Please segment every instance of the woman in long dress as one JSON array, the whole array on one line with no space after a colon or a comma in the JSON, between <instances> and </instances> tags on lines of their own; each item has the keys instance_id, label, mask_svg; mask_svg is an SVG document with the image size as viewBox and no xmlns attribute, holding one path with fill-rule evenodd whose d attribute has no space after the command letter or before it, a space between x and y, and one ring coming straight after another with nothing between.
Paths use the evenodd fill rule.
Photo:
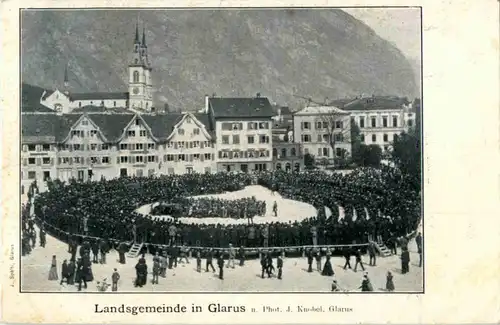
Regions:
<instances>
[{"instance_id":1,"label":"woman in long dress","mask_svg":"<svg viewBox=\"0 0 500 325\"><path fill-rule=\"evenodd\" d=\"M53 255L50 269L48 279L49 281L53 281L58 280L57 265L56 257L57 256Z\"/></svg>"},{"instance_id":2,"label":"woman in long dress","mask_svg":"<svg viewBox=\"0 0 500 325\"><path fill-rule=\"evenodd\" d=\"M389 270L387 273L386 290L390 292L394 291L395 288L393 280L393 276L391 272Z\"/></svg>"},{"instance_id":3,"label":"woman in long dress","mask_svg":"<svg viewBox=\"0 0 500 325\"><path fill-rule=\"evenodd\" d=\"M322 273L320 273L324 276L333 276L334 274L333 268L331 263L330 260L330 256L327 256L326 259L323 269Z\"/></svg>"}]
</instances>

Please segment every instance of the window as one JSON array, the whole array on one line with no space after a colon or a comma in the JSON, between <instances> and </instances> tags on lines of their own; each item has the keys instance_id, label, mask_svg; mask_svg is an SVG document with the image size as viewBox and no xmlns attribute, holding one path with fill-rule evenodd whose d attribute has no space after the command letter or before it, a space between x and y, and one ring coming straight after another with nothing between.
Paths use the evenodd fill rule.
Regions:
<instances>
[{"instance_id":1,"label":"window","mask_svg":"<svg viewBox=\"0 0 500 325\"><path fill-rule=\"evenodd\" d=\"M343 122L341 121L336 121L335 124L335 128L340 129L344 128L343 127Z\"/></svg>"},{"instance_id":2,"label":"window","mask_svg":"<svg viewBox=\"0 0 500 325\"><path fill-rule=\"evenodd\" d=\"M295 148L291 148L290 153L290 155L293 156L291 157L296 156L296 149Z\"/></svg>"},{"instance_id":3,"label":"window","mask_svg":"<svg viewBox=\"0 0 500 325\"><path fill-rule=\"evenodd\" d=\"M184 133L184 129L180 128L178 130L178 134L180 135L184 135L185 131Z\"/></svg>"},{"instance_id":4,"label":"window","mask_svg":"<svg viewBox=\"0 0 500 325\"><path fill-rule=\"evenodd\" d=\"M98 162L98 158L96 157L92 157L90 158L91 164L97 164Z\"/></svg>"},{"instance_id":5,"label":"window","mask_svg":"<svg viewBox=\"0 0 500 325\"><path fill-rule=\"evenodd\" d=\"M28 158L28 164L31 165L35 165L36 163L36 159L34 158Z\"/></svg>"},{"instance_id":6,"label":"window","mask_svg":"<svg viewBox=\"0 0 500 325\"><path fill-rule=\"evenodd\" d=\"M233 135L233 140L232 138L233 144L240 144L240 139L239 135Z\"/></svg>"},{"instance_id":7,"label":"window","mask_svg":"<svg viewBox=\"0 0 500 325\"><path fill-rule=\"evenodd\" d=\"M100 105L103 106L104 106L104 101L102 100Z\"/></svg>"},{"instance_id":8,"label":"window","mask_svg":"<svg viewBox=\"0 0 500 325\"><path fill-rule=\"evenodd\" d=\"M135 125L138 126L141 124L140 121L140 120L138 117L135 121Z\"/></svg>"},{"instance_id":9,"label":"window","mask_svg":"<svg viewBox=\"0 0 500 325\"><path fill-rule=\"evenodd\" d=\"M97 130L91 130L90 133L91 136L93 136L97 135Z\"/></svg>"},{"instance_id":10,"label":"window","mask_svg":"<svg viewBox=\"0 0 500 325\"><path fill-rule=\"evenodd\" d=\"M73 157L73 162L76 164L80 164L82 161L83 160L79 157Z\"/></svg>"},{"instance_id":11,"label":"window","mask_svg":"<svg viewBox=\"0 0 500 325\"><path fill-rule=\"evenodd\" d=\"M211 158L211 153L205 153L204 156L205 161L206 160L210 160Z\"/></svg>"},{"instance_id":12,"label":"window","mask_svg":"<svg viewBox=\"0 0 500 325\"><path fill-rule=\"evenodd\" d=\"M343 134L341 133L336 133L335 136L335 141L338 142L343 142Z\"/></svg>"},{"instance_id":13,"label":"window","mask_svg":"<svg viewBox=\"0 0 500 325\"><path fill-rule=\"evenodd\" d=\"M302 142L311 142L311 135L304 134L300 137L302 138Z\"/></svg>"},{"instance_id":14,"label":"window","mask_svg":"<svg viewBox=\"0 0 500 325\"><path fill-rule=\"evenodd\" d=\"M388 142L389 140L388 139L388 135L386 134L383 135L383 140L384 142Z\"/></svg>"},{"instance_id":15,"label":"window","mask_svg":"<svg viewBox=\"0 0 500 325\"><path fill-rule=\"evenodd\" d=\"M144 161L143 156L136 156L135 159L136 163L143 163Z\"/></svg>"},{"instance_id":16,"label":"window","mask_svg":"<svg viewBox=\"0 0 500 325\"><path fill-rule=\"evenodd\" d=\"M97 144L90 144L90 150L97 150Z\"/></svg>"},{"instance_id":17,"label":"window","mask_svg":"<svg viewBox=\"0 0 500 325\"><path fill-rule=\"evenodd\" d=\"M398 127L398 117L394 116L392 120L393 120L392 126L394 127Z\"/></svg>"},{"instance_id":18,"label":"window","mask_svg":"<svg viewBox=\"0 0 500 325\"><path fill-rule=\"evenodd\" d=\"M259 152L259 157L266 157L266 151L262 150L260 151Z\"/></svg>"},{"instance_id":19,"label":"window","mask_svg":"<svg viewBox=\"0 0 500 325\"><path fill-rule=\"evenodd\" d=\"M195 135L199 135L200 133L200 129L197 128L193 130L193 134Z\"/></svg>"},{"instance_id":20,"label":"window","mask_svg":"<svg viewBox=\"0 0 500 325\"><path fill-rule=\"evenodd\" d=\"M259 125L259 129L268 129L269 127L267 122L260 122Z\"/></svg>"},{"instance_id":21,"label":"window","mask_svg":"<svg viewBox=\"0 0 500 325\"><path fill-rule=\"evenodd\" d=\"M128 144L121 143L120 146L120 150L127 150L128 148Z\"/></svg>"},{"instance_id":22,"label":"window","mask_svg":"<svg viewBox=\"0 0 500 325\"><path fill-rule=\"evenodd\" d=\"M135 146L135 150L143 150L144 147L142 143L137 143Z\"/></svg>"},{"instance_id":23,"label":"window","mask_svg":"<svg viewBox=\"0 0 500 325\"><path fill-rule=\"evenodd\" d=\"M135 131L133 130L129 130L128 132L127 130L127 135L130 137L135 137Z\"/></svg>"},{"instance_id":24,"label":"window","mask_svg":"<svg viewBox=\"0 0 500 325\"><path fill-rule=\"evenodd\" d=\"M28 147L28 151L36 151L36 145L33 144L29 144Z\"/></svg>"},{"instance_id":25,"label":"window","mask_svg":"<svg viewBox=\"0 0 500 325\"><path fill-rule=\"evenodd\" d=\"M145 137L146 135L146 130L140 130L140 135L141 137Z\"/></svg>"},{"instance_id":26,"label":"window","mask_svg":"<svg viewBox=\"0 0 500 325\"><path fill-rule=\"evenodd\" d=\"M365 121L364 117L360 117L359 122L359 124L360 128L364 128L365 126Z\"/></svg>"},{"instance_id":27,"label":"window","mask_svg":"<svg viewBox=\"0 0 500 325\"><path fill-rule=\"evenodd\" d=\"M105 164L109 164L109 157L105 156L101 158L102 163Z\"/></svg>"},{"instance_id":28,"label":"window","mask_svg":"<svg viewBox=\"0 0 500 325\"><path fill-rule=\"evenodd\" d=\"M83 137L84 135L83 131L77 130L72 130L71 135L74 136Z\"/></svg>"},{"instance_id":29,"label":"window","mask_svg":"<svg viewBox=\"0 0 500 325\"><path fill-rule=\"evenodd\" d=\"M82 120L81 124L85 126L88 125L88 121L86 120Z\"/></svg>"},{"instance_id":30,"label":"window","mask_svg":"<svg viewBox=\"0 0 500 325\"><path fill-rule=\"evenodd\" d=\"M317 138L317 142L322 142L323 138L324 137L320 134L318 134Z\"/></svg>"},{"instance_id":31,"label":"window","mask_svg":"<svg viewBox=\"0 0 500 325\"><path fill-rule=\"evenodd\" d=\"M247 124L249 130L253 130L257 129L257 123L252 122L248 122L248 126Z\"/></svg>"},{"instance_id":32,"label":"window","mask_svg":"<svg viewBox=\"0 0 500 325\"><path fill-rule=\"evenodd\" d=\"M323 156L328 157L329 157L329 148L323 148Z\"/></svg>"},{"instance_id":33,"label":"window","mask_svg":"<svg viewBox=\"0 0 500 325\"><path fill-rule=\"evenodd\" d=\"M121 156L120 159L120 163L128 163L128 156Z\"/></svg>"},{"instance_id":34,"label":"window","mask_svg":"<svg viewBox=\"0 0 500 325\"><path fill-rule=\"evenodd\" d=\"M233 124L229 123L222 123L221 128L223 130L231 130L231 125Z\"/></svg>"},{"instance_id":35,"label":"window","mask_svg":"<svg viewBox=\"0 0 500 325\"><path fill-rule=\"evenodd\" d=\"M387 127L388 125L388 121L386 116L384 116L383 118L382 116L383 127Z\"/></svg>"},{"instance_id":36,"label":"window","mask_svg":"<svg viewBox=\"0 0 500 325\"><path fill-rule=\"evenodd\" d=\"M360 135L360 140L361 142L365 142L365 135L363 134Z\"/></svg>"},{"instance_id":37,"label":"window","mask_svg":"<svg viewBox=\"0 0 500 325\"><path fill-rule=\"evenodd\" d=\"M149 150L153 150L156 149L156 144L152 143L148 143L147 145L147 149Z\"/></svg>"},{"instance_id":38,"label":"window","mask_svg":"<svg viewBox=\"0 0 500 325\"><path fill-rule=\"evenodd\" d=\"M73 150L78 151L79 151L83 150L83 146L80 144L73 144Z\"/></svg>"},{"instance_id":39,"label":"window","mask_svg":"<svg viewBox=\"0 0 500 325\"><path fill-rule=\"evenodd\" d=\"M178 160L181 161L185 161L186 159L185 154L179 154L178 156Z\"/></svg>"},{"instance_id":40,"label":"window","mask_svg":"<svg viewBox=\"0 0 500 325\"><path fill-rule=\"evenodd\" d=\"M232 130L241 130L242 128L240 124L241 123L233 123L232 126Z\"/></svg>"},{"instance_id":41,"label":"window","mask_svg":"<svg viewBox=\"0 0 500 325\"><path fill-rule=\"evenodd\" d=\"M63 157L62 160L63 164L69 164L70 160L70 158L68 157Z\"/></svg>"},{"instance_id":42,"label":"window","mask_svg":"<svg viewBox=\"0 0 500 325\"><path fill-rule=\"evenodd\" d=\"M193 159L195 160L199 160L200 158L200 154L193 154Z\"/></svg>"},{"instance_id":43,"label":"window","mask_svg":"<svg viewBox=\"0 0 500 325\"><path fill-rule=\"evenodd\" d=\"M254 136L248 136L248 144L254 144Z\"/></svg>"},{"instance_id":44,"label":"window","mask_svg":"<svg viewBox=\"0 0 500 325\"><path fill-rule=\"evenodd\" d=\"M42 150L45 151L50 151L50 145L48 144L43 144L42 146Z\"/></svg>"},{"instance_id":45,"label":"window","mask_svg":"<svg viewBox=\"0 0 500 325\"><path fill-rule=\"evenodd\" d=\"M287 155L286 148L282 148L281 153L281 157L285 158Z\"/></svg>"},{"instance_id":46,"label":"window","mask_svg":"<svg viewBox=\"0 0 500 325\"><path fill-rule=\"evenodd\" d=\"M134 71L133 74L133 82L135 83L139 82L139 73L138 71Z\"/></svg>"},{"instance_id":47,"label":"window","mask_svg":"<svg viewBox=\"0 0 500 325\"><path fill-rule=\"evenodd\" d=\"M376 119L377 118L373 117L371 119L371 127L376 127Z\"/></svg>"},{"instance_id":48,"label":"window","mask_svg":"<svg viewBox=\"0 0 500 325\"><path fill-rule=\"evenodd\" d=\"M374 144L377 140L376 134L373 134L372 137L372 141Z\"/></svg>"},{"instance_id":49,"label":"window","mask_svg":"<svg viewBox=\"0 0 500 325\"><path fill-rule=\"evenodd\" d=\"M269 137L264 135L260 135L259 138L259 143L269 143Z\"/></svg>"},{"instance_id":50,"label":"window","mask_svg":"<svg viewBox=\"0 0 500 325\"><path fill-rule=\"evenodd\" d=\"M281 170L281 163L277 163L276 166L276 170Z\"/></svg>"},{"instance_id":51,"label":"window","mask_svg":"<svg viewBox=\"0 0 500 325\"><path fill-rule=\"evenodd\" d=\"M50 158L46 157L45 157L43 158L42 159L42 163L45 165L50 164Z\"/></svg>"},{"instance_id":52,"label":"window","mask_svg":"<svg viewBox=\"0 0 500 325\"><path fill-rule=\"evenodd\" d=\"M108 144L102 144L101 146L101 150L108 150L109 148L108 149Z\"/></svg>"},{"instance_id":53,"label":"window","mask_svg":"<svg viewBox=\"0 0 500 325\"><path fill-rule=\"evenodd\" d=\"M78 104L80 108L82 107L82 103L80 101L79 104Z\"/></svg>"},{"instance_id":54,"label":"window","mask_svg":"<svg viewBox=\"0 0 500 325\"><path fill-rule=\"evenodd\" d=\"M310 122L302 122L302 129L310 129Z\"/></svg>"},{"instance_id":55,"label":"window","mask_svg":"<svg viewBox=\"0 0 500 325\"><path fill-rule=\"evenodd\" d=\"M193 141L192 144L193 148L197 148L200 147L200 142L198 141Z\"/></svg>"},{"instance_id":56,"label":"window","mask_svg":"<svg viewBox=\"0 0 500 325\"><path fill-rule=\"evenodd\" d=\"M341 148L336 148L336 156L338 157L342 157L343 155L343 149Z\"/></svg>"},{"instance_id":57,"label":"window","mask_svg":"<svg viewBox=\"0 0 500 325\"><path fill-rule=\"evenodd\" d=\"M318 155L317 153L318 157L321 157L322 153L322 149L320 148L318 148Z\"/></svg>"},{"instance_id":58,"label":"window","mask_svg":"<svg viewBox=\"0 0 500 325\"><path fill-rule=\"evenodd\" d=\"M413 127L413 120L411 119L409 120L408 121L408 125L409 127Z\"/></svg>"},{"instance_id":59,"label":"window","mask_svg":"<svg viewBox=\"0 0 500 325\"><path fill-rule=\"evenodd\" d=\"M184 148L185 145L184 141L180 141L179 143L178 141L178 147L180 148ZM174 147L176 148L175 145Z\"/></svg>"},{"instance_id":60,"label":"window","mask_svg":"<svg viewBox=\"0 0 500 325\"><path fill-rule=\"evenodd\" d=\"M116 101L113 101L113 106L116 107Z\"/></svg>"},{"instance_id":61,"label":"window","mask_svg":"<svg viewBox=\"0 0 500 325\"><path fill-rule=\"evenodd\" d=\"M28 174L28 179L36 179L36 172L34 171L29 171Z\"/></svg>"},{"instance_id":62,"label":"window","mask_svg":"<svg viewBox=\"0 0 500 325\"><path fill-rule=\"evenodd\" d=\"M329 142L329 138L330 138L329 134L324 134L323 137L323 142Z\"/></svg>"},{"instance_id":63,"label":"window","mask_svg":"<svg viewBox=\"0 0 500 325\"><path fill-rule=\"evenodd\" d=\"M174 160L174 155L170 154L168 154L167 157L167 161L174 161L175 159Z\"/></svg>"},{"instance_id":64,"label":"window","mask_svg":"<svg viewBox=\"0 0 500 325\"><path fill-rule=\"evenodd\" d=\"M225 135L223 135L222 138L222 144L229 144L229 136Z\"/></svg>"},{"instance_id":65,"label":"window","mask_svg":"<svg viewBox=\"0 0 500 325\"><path fill-rule=\"evenodd\" d=\"M155 162L156 159L154 158L157 156L149 155L151 156L147 156L147 162Z\"/></svg>"},{"instance_id":66,"label":"window","mask_svg":"<svg viewBox=\"0 0 500 325\"><path fill-rule=\"evenodd\" d=\"M316 122L316 129L322 129L322 122Z\"/></svg>"}]
</instances>

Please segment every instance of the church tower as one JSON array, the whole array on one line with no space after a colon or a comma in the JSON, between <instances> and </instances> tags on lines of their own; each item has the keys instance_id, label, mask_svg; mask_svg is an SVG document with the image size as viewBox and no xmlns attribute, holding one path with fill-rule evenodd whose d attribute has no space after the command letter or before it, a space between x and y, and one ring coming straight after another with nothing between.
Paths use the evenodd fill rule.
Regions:
<instances>
[{"instance_id":1,"label":"church tower","mask_svg":"<svg viewBox=\"0 0 500 325\"><path fill-rule=\"evenodd\" d=\"M129 108L150 111L152 107L152 92L151 69L148 56L145 33L145 29L143 29L142 42L140 41L139 34L139 26L136 24L135 36L133 50L131 54L128 70L129 70Z\"/></svg>"}]
</instances>

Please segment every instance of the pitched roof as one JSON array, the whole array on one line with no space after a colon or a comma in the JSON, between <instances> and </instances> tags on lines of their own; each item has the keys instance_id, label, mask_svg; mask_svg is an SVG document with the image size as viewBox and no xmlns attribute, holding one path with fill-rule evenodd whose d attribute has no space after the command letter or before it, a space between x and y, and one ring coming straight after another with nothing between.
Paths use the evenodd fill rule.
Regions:
<instances>
[{"instance_id":1,"label":"pitched roof","mask_svg":"<svg viewBox=\"0 0 500 325\"><path fill-rule=\"evenodd\" d=\"M140 115L150 128L153 136L161 140L165 140L172 132L175 126L182 118L184 114L178 113L167 113L169 114L147 115Z\"/></svg>"},{"instance_id":2,"label":"pitched roof","mask_svg":"<svg viewBox=\"0 0 500 325\"><path fill-rule=\"evenodd\" d=\"M134 112L125 107L108 107L91 105L88 105L84 106L72 109L72 113L129 113L133 114Z\"/></svg>"},{"instance_id":3,"label":"pitched roof","mask_svg":"<svg viewBox=\"0 0 500 325\"><path fill-rule=\"evenodd\" d=\"M330 102L329 103L328 105L333 106L335 106L341 108L341 109L346 105L356 100L358 98L343 98L341 99L337 99Z\"/></svg>"},{"instance_id":4,"label":"pitched roof","mask_svg":"<svg viewBox=\"0 0 500 325\"><path fill-rule=\"evenodd\" d=\"M211 106L215 118L222 117L272 117L274 114L272 107L268 99L264 97L258 97L256 98L209 98L209 105Z\"/></svg>"},{"instance_id":5,"label":"pitched roof","mask_svg":"<svg viewBox=\"0 0 500 325\"><path fill-rule=\"evenodd\" d=\"M44 92L52 92L52 90L47 90L37 86L32 85L25 83L21 83L21 112L54 112L53 110L41 104L40 105L40 100Z\"/></svg>"},{"instance_id":6,"label":"pitched roof","mask_svg":"<svg viewBox=\"0 0 500 325\"><path fill-rule=\"evenodd\" d=\"M38 139L40 143L47 142L51 143L56 142L56 137L58 132L59 122L60 116L53 114L47 113L49 114L22 114L21 123L21 130L22 142L32 142L32 140Z\"/></svg>"},{"instance_id":7,"label":"pitched roof","mask_svg":"<svg viewBox=\"0 0 500 325\"><path fill-rule=\"evenodd\" d=\"M372 110L397 110L403 108L403 104L404 105L408 104L408 99L404 98L392 96L375 96L373 97L359 98L352 101L344 106L343 109L347 111L359 110L363 111Z\"/></svg>"},{"instance_id":8,"label":"pitched roof","mask_svg":"<svg viewBox=\"0 0 500 325\"><path fill-rule=\"evenodd\" d=\"M337 114L341 115L346 114L350 114L339 108L338 107L332 106L308 106L294 113L294 115L318 115L333 114Z\"/></svg>"},{"instance_id":9,"label":"pitched roof","mask_svg":"<svg viewBox=\"0 0 500 325\"><path fill-rule=\"evenodd\" d=\"M287 106L283 106L279 108L282 110L281 111L281 115L291 115L292 113L289 107Z\"/></svg>"},{"instance_id":10,"label":"pitched roof","mask_svg":"<svg viewBox=\"0 0 500 325\"><path fill-rule=\"evenodd\" d=\"M116 142L122 135L126 126L130 123L133 118L134 118L135 114L101 114L97 113L95 114L87 114L88 118L97 125L102 132L105 138L110 142Z\"/></svg>"},{"instance_id":11,"label":"pitched roof","mask_svg":"<svg viewBox=\"0 0 500 325\"><path fill-rule=\"evenodd\" d=\"M104 100L109 99L107 100L116 99L128 99L129 97L129 93L127 92L92 92L90 93L71 93L70 96L71 101L84 100Z\"/></svg>"}]
</instances>

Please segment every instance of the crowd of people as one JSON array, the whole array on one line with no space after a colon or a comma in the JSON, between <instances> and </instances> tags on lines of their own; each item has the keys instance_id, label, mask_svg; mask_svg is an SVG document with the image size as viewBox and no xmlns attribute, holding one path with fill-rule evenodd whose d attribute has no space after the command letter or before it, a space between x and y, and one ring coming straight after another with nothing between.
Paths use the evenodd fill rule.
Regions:
<instances>
[{"instance_id":1,"label":"crowd of people","mask_svg":"<svg viewBox=\"0 0 500 325\"><path fill-rule=\"evenodd\" d=\"M154 215L164 215L166 210L163 206L170 208L172 205L176 207L171 215L175 217L213 218L231 218L235 219L248 218L252 218L255 216L263 216L266 212L266 201L257 200L255 197L250 197L231 200L227 199L211 198L188 198L184 197L176 199L176 201L172 203L167 203L167 205L160 204L152 209L151 214Z\"/></svg>"},{"instance_id":2,"label":"crowd of people","mask_svg":"<svg viewBox=\"0 0 500 325\"><path fill-rule=\"evenodd\" d=\"M35 201L35 212L38 221L56 236L65 241L72 239L83 241L87 237L108 238L116 244L125 241L136 241L156 245L183 244L188 246L227 247L229 243L237 246L254 247L275 247L364 243L370 238L378 238L387 243L395 242L397 238L417 228L420 216L420 194L406 184L403 175L390 168L380 170L360 168L347 175L336 174L328 175L322 172L289 173L285 172L264 172L257 174L193 174L135 178L126 177L96 182L72 182L65 184L57 180L48 184L49 190L38 195ZM253 224L224 225L218 224L192 224L140 214L135 211L139 206L156 201L181 202L190 196L219 193L238 190L256 182L288 198L309 203L317 208L319 214L294 222L271 222L259 225ZM339 205L345 210L343 217L339 213ZM332 212L327 218L325 208Z\"/></svg>"}]
</instances>

